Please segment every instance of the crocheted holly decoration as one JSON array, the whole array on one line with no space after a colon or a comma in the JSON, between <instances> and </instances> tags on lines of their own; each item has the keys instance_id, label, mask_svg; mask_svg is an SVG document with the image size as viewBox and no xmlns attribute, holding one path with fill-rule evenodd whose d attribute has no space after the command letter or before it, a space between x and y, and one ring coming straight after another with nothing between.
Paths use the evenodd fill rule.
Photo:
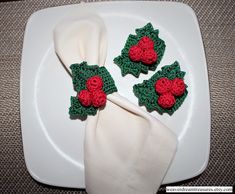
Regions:
<instances>
[{"instance_id":1,"label":"crocheted holly decoration","mask_svg":"<svg viewBox=\"0 0 235 194\"><path fill-rule=\"evenodd\" d=\"M98 108L104 106L106 102L107 97L105 96L117 91L115 84L113 79L105 67L100 67L97 65L89 65L85 62L78 64L72 64L70 67L72 71L72 77L74 89L77 93L77 97L71 97L71 105L69 109L69 113L72 118L82 117L86 117L88 115L95 115Z\"/></svg>"},{"instance_id":2,"label":"crocheted holly decoration","mask_svg":"<svg viewBox=\"0 0 235 194\"><path fill-rule=\"evenodd\" d=\"M187 89L187 85L184 83L185 88L183 93L179 94L183 91L182 82L184 80L185 72L181 71L179 64L176 60L173 64L162 67L161 70L157 71L149 80L145 80L141 83L133 86L133 92L137 97L139 101L140 106L144 105L147 109L147 110L151 112L155 110L161 114L166 113L172 115L182 104L188 93ZM174 86L172 85L174 81Z\"/></svg>"},{"instance_id":3,"label":"crocheted holly decoration","mask_svg":"<svg viewBox=\"0 0 235 194\"><path fill-rule=\"evenodd\" d=\"M135 30L136 34L136 35L129 34L131 35L129 35L124 47L121 52L121 55L118 56L114 58L114 63L118 65L120 67L122 75L123 76L130 74L138 78L141 72L142 73L147 74L149 70L153 71L156 69L162 58L165 50L165 42L161 39L158 37L159 31L154 29L151 23L148 23L148 24L141 28Z\"/></svg>"}]
</instances>

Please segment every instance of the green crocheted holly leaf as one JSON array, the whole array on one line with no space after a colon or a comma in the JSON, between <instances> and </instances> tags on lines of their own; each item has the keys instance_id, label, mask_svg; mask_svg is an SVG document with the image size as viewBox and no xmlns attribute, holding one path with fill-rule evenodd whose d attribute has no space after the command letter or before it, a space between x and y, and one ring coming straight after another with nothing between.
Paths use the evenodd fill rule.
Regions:
<instances>
[{"instance_id":1,"label":"green crocheted holly leaf","mask_svg":"<svg viewBox=\"0 0 235 194\"><path fill-rule=\"evenodd\" d=\"M76 97L71 96L71 100L70 98L71 103L71 107L69 109L69 113L71 117L71 118L75 118L79 117L83 118L87 116L88 115L95 115L97 112L97 108L96 108L92 106L88 107L84 107L79 101Z\"/></svg>"},{"instance_id":2,"label":"green crocheted holly leaf","mask_svg":"<svg viewBox=\"0 0 235 194\"><path fill-rule=\"evenodd\" d=\"M88 65L87 62L83 62L79 64L71 64L70 68L72 72L72 78L74 89L78 94L81 90L83 90L87 89L86 87L86 83L87 79L93 76L97 75L101 77L103 81L103 87L102 89L106 94L107 95L117 91L114 80L113 79L110 74L105 67L100 67L97 65ZM71 105L69 109L69 113L72 118L82 117L86 117L88 115L94 115L97 113L97 109L99 109L93 106L85 107L81 104L77 98L78 97L71 97Z\"/></svg>"},{"instance_id":3,"label":"green crocheted holly leaf","mask_svg":"<svg viewBox=\"0 0 235 194\"><path fill-rule=\"evenodd\" d=\"M180 68L179 64L176 60L173 64L162 67L160 71L157 71L149 80L145 80L141 83L133 86L133 91L134 93L137 97L139 101L139 105L141 106L145 106L149 112L155 111L155 110L161 114L166 113L170 115L172 115L182 104L186 97L188 93L187 89L187 85L186 84L186 89L183 95L175 98L176 102L173 107L169 109L165 109L158 105L158 100L159 96L157 92L155 90L155 84L157 80L161 78L166 77L171 80L178 78L184 79L185 73L186 72L181 71Z\"/></svg>"},{"instance_id":4,"label":"green crocheted holly leaf","mask_svg":"<svg viewBox=\"0 0 235 194\"><path fill-rule=\"evenodd\" d=\"M161 39L159 37L159 31L154 29L151 23L148 23L148 24L141 28L135 30L136 34L136 35L129 34L131 35L129 35L124 47L121 52L121 55L118 56L114 58L114 63L118 65L119 66L121 70L122 76L124 76L128 74L132 74L134 76L138 78L141 72L142 73L147 74L149 70L153 71L156 69L162 58L165 50L165 42ZM146 65L141 62L137 62L131 61L128 54L129 52L130 47L137 44L140 39L145 36L147 36L150 38L154 41L154 49L157 53L158 56L157 61L150 65Z\"/></svg>"}]
</instances>

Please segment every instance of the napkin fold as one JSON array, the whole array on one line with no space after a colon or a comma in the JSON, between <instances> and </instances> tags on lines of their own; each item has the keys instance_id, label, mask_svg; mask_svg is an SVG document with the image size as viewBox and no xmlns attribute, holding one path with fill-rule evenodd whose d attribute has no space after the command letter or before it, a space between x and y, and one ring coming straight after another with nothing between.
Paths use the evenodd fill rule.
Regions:
<instances>
[{"instance_id":1,"label":"napkin fold","mask_svg":"<svg viewBox=\"0 0 235 194\"><path fill-rule=\"evenodd\" d=\"M88 116L86 123L84 146L85 179L86 189L89 194L155 194L159 187L166 173L175 154L177 145L177 139L172 131L155 118L120 95L116 92L107 96L107 102L104 108L98 111L95 116ZM100 66L104 66L107 52L107 34L105 25L102 19L98 15L86 13L88 14L79 14L58 24L55 28L54 33L54 45L56 53L69 72L69 66L74 63L80 63L85 60L90 65L96 64Z\"/></svg>"}]
</instances>

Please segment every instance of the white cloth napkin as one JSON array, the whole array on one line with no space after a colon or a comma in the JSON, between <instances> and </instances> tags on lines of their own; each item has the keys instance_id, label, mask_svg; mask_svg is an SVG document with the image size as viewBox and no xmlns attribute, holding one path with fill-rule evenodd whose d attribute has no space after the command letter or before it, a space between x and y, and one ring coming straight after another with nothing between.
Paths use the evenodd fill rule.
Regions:
<instances>
[{"instance_id":1,"label":"white cloth napkin","mask_svg":"<svg viewBox=\"0 0 235 194\"><path fill-rule=\"evenodd\" d=\"M155 194L159 187L175 154L177 143L177 138L168 128L155 118L117 93L114 93L107 96L107 102L105 108L97 112L96 116L88 116L86 125L84 158L85 170L85 179L86 189L89 194ZM74 63L79 63L83 61L87 61L91 65L97 64L102 67L105 63L107 48L107 35L105 26L102 20L98 15L88 14L80 14L57 25L54 31L54 39L55 51L69 72L69 66Z\"/></svg>"}]
</instances>

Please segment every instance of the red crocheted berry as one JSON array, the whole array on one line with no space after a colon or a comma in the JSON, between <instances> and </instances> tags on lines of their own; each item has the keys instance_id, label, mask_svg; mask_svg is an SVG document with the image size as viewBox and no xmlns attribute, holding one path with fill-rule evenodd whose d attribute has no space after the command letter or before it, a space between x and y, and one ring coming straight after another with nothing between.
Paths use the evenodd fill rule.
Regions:
<instances>
[{"instance_id":1,"label":"red crocheted berry","mask_svg":"<svg viewBox=\"0 0 235 194\"><path fill-rule=\"evenodd\" d=\"M177 78L176 78L172 81L172 85L171 92L174 96L180 96L184 94L186 87L186 86L183 79Z\"/></svg>"},{"instance_id":2,"label":"red crocheted berry","mask_svg":"<svg viewBox=\"0 0 235 194\"><path fill-rule=\"evenodd\" d=\"M97 90L97 91L92 92L92 102L93 106L97 108L100 107L104 106L106 103L107 97L105 93L101 90Z\"/></svg>"},{"instance_id":3,"label":"red crocheted berry","mask_svg":"<svg viewBox=\"0 0 235 194\"><path fill-rule=\"evenodd\" d=\"M129 53L129 57L132 61L136 61L136 62L141 60L141 59L143 52L141 48L136 45L135 45L131 47L130 46Z\"/></svg>"},{"instance_id":4,"label":"red crocheted berry","mask_svg":"<svg viewBox=\"0 0 235 194\"><path fill-rule=\"evenodd\" d=\"M99 76L94 76L92 77L91 77L87 80L86 85L87 89L91 92L95 91L96 90L101 90L103 86L103 81L101 77Z\"/></svg>"},{"instance_id":5,"label":"red crocheted berry","mask_svg":"<svg viewBox=\"0 0 235 194\"><path fill-rule=\"evenodd\" d=\"M156 81L155 85L155 89L158 94L162 94L170 92L172 85L172 81L165 77L163 78L161 78Z\"/></svg>"},{"instance_id":6,"label":"red crocheted berry","mask_svg":"<svg viewBox=\"0 0 235 194\"><path fill-rule=\"evenodd\" d=\"M143 37L139 40L138 45L142 50L145 50L154 49L154 41L150 38L146 36Z\"/></svg>"},{"instance_id":7,"label":"red crocheted berry","mask_svg":"<svg viewBox=\"0 0 235 194\"><path fill-rule=\"evenodd\" d=\"M167 93L160 95L158 99L158 102L159 106L160 106L165 109L173 107L173 106L175 103L175 97L170 93Z\"/></svg>"},{"instance_id":8,"label":"red crocheted berry","mask_svg":"<svg viewBox=\"0 0 235 194\"><path fill-rule=\"evenodd\" d=\"M79 101L83 106L87 107L91 105L92 101L91 97L91 93L87 90L82 90L78 93L77 97Z\"/></svg>"},{"instance_id":9,"label":"red crocheted berry","mask_svg":"<svg viewBox=\"0 0 235 194\"><path fill-rule=\"evenodd\" d=\"M154 63L155 61L156 63L157 57L158 57L156 52L154 51L156 50L151 49L149 50L145 50L143 53L141 60L144 64L150 65Z\"/></svg>"}]
</instances>

